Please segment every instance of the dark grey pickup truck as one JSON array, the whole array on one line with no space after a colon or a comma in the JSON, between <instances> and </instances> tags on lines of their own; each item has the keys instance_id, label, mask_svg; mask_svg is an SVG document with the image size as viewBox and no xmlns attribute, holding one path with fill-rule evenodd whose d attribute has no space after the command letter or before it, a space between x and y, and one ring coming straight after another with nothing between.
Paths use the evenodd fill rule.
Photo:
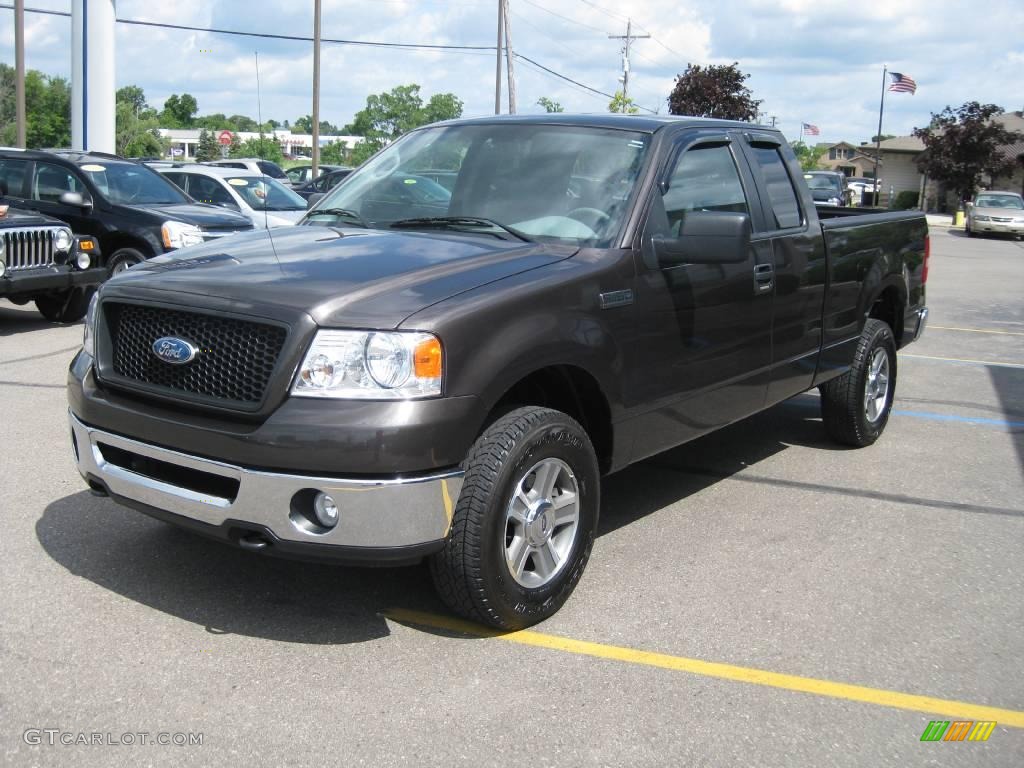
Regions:
<instances>
[{"instance_id":1,"label":"dark grey pickup truck","mask_svg":"<svg viewBox=\"0 0 1024 768\"><path fill-rule=\"evenodd\" d=\"M374 157L316 205L297 228L237 236L150 260L106 283L89 311L83 348L71 365L68 385L72 442L79 470L94 492L160 519L256 552L353 563L412 563L427 556L438 591L454 611L505 628L526 626L552 615L571 594L589 558L600 512L600 477L745 417L811 388L820 388L824 428L843 444L873 444L886 426L896 385L897 349L918 337L924 328L929 235L923 214L816 209L793 153L777 130L707 119L558 115L461 120L414 130ZM421 169L449 171L451 185L439 185Z\"/></svg>"}]
</instances>

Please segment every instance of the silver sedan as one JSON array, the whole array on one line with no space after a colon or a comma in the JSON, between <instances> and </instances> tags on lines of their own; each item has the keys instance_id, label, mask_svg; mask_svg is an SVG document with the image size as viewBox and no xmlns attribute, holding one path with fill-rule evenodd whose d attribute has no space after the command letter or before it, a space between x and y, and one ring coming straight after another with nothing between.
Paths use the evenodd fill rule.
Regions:
<instances>
[{"instance_id":1,"label":"silver sedan","mask_svg":"<svg viewBox=\"0 0 1024 768\"><path fill-rule=\"evenodd\" d=\"M1020 238L1024 237L1024 198L1019 194L1011 192L999 192L991 191L979 193L968 206L966 225L966 233L970 237L980 234L1005 234Z\"/></svg>"}]
</instances>

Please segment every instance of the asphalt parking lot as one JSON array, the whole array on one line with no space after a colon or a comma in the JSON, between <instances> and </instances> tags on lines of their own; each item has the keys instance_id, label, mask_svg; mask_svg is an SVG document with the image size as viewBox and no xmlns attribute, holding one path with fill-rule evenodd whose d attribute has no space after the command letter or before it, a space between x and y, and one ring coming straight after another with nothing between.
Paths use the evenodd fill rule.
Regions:
<instances>
[{"instance_id":1,"label":"asphalt parking lot","mask_svg":"<svg viewBox=\"0 0 1024 768\"><path fill-rule=\"evenodd\" d=\"M929 330L900 355L895 412L881 441L867 450L840 450L826 439L810 394L606 479L599 539L583 582L560 613L532 631L497 638L454 621L433 594L425 569L346 569L261 558L194 537L87 493L70 459L63 381L67 364L80 342L82 326L52 327L30 308L0 302L0 382L3 568L0 595L0 753L10 765L435 765L1021 766L1024 758L1024 243L973 238L933 228ZM998 722L987 742L921 742L931 720ZM160 733L202 735L202 745L142 745ZM60 744L83 734L102 733L103 744Z\"/></svg>"}]
</instances>

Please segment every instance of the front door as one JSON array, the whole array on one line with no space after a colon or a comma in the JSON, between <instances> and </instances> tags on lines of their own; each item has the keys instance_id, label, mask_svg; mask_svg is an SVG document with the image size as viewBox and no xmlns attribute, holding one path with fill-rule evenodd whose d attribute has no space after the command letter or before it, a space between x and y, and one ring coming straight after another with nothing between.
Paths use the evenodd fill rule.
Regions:
<instances>
[{"instance_id":1,"label":"front door","mask_svg":"<svg viewBox=\"0 0 1024 768\"><path fill-rule=\"evenodd\" d=\"M651 244L654 238L686 239L682 232L687 215L703 210L746 214L757 225L761 214L750 173L731 132L681 140L674 148L651 205L643 236L643 269L639 280L637 306L645 328L640 336L631 390L643 414L634 447L634 459L655 453L758 411L765 402L771 354L771 320L773 289L770 277L758 272L756 266L770 264L770 245L754 239L740 262L707 264L661 264Z\"/></svg>"},{"instance_id":2,"label":"front door","mask_svg":"<svg viewBox=\"0 0 1024 768\"><path fill-rule=\"evenodd\" d=\"M78 192L86 201L92 196L76 173L61 165L45 161L35 161L31 179L28 205L39 212L65 222L76 235L90 235L98 238L105 233L100 231L99 223L97 217L91 215L91 210L75 205L68 205L60 201L61 195L67 192Z\"/></svg>"}]
</instances>

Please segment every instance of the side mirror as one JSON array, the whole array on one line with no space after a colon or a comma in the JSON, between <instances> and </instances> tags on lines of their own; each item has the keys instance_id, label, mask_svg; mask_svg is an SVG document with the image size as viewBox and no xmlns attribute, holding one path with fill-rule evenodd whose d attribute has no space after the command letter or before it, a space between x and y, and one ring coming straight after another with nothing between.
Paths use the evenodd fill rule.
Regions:
<instances>
[{"instance_id":1,"label":"side mirror","mask_svg":"<svg viewBox=\"0 0 1024 768\"><path fill-rule=\"evenodd\" d=\"M92 209L92 203L91 199L85 199L81 193L68 191L61 194L59 198L60 203L71 206L79 207L87 211Z\"/></svg>"},{"instance_id":2,"label":"side mirror","mask_svg":"<svg viewBox=\"0 0 1024 768\"><path fill-rule=\"evenodd\" d=\"M307 204L306 206L307 210L313 208L325 195L325 193L317 192L311 194L307 200Z\"/></svg>"},{"instance_id":3,"label":"side mirror","mask_svg":"<svg viewBox=\"0 0 1024 768\"><path fill-rule=\"evenodd\" d=\"M751 236L750 217L744 213L713 211L689 211L684 216L679 237L673 238L655 236L652 240L659 264L663 266L672 266L689 263L699 264L741 263L748 259Z\"/></svg>"}]
</instances>

